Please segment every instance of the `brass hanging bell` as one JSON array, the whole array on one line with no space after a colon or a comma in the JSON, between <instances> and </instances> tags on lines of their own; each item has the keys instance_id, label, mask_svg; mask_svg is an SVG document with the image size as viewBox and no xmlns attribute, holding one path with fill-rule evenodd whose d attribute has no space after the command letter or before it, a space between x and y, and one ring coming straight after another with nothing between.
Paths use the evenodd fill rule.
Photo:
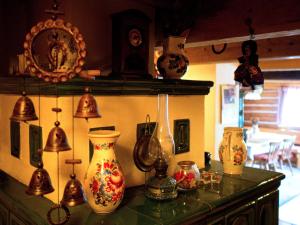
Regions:
<instances>
[{"instance_id":1,"label":"brass hanging bell","mask_svg":"<svg viewBox=\"0 0 300 225\"><path fill-rule=\"evenodd\" d=\"M44 163L40 162L38 164L38 169L35 170L31 178L31 180L28 188L26 191L27 194L30 195L40 196L43 195L50 193L54 191L54 189L52 185L50 177L48 173L44 168L43 170L43 164Z\"/></svg>"},{"instance_id":2,"label":"brass hanging bell","mask_svg":"<svg viewBox=\"0 0 300 225\"><path fill-rule=\"evenodd\" d=\"M88 119L89 118L97 118L102 116L98 113L98 111L97 103L94 97L89 93L90 91L90 89L89 88L85 88L85 92L86 92L80 99L76 112L74 116L74 117L79 118L84 118Z\"/></svg>"},{"instance_id":3,"label":"brass hanging bell","mask_svg":"<svg viewBox=\"0 0 300 225\"><path fill-rule=\"evenodd\" d=\"M34 105L32 101L29 97L26 96L26 92L24 90L22 93L22 97L19 98L16 103L14 107L12 115L10 118L10 120L19 121L30 121L37 120L38 118L36 115Z\"/></svg>"},{"instance_id":4,"label":"brass hanging bell","mask_svg":"<svg viewBox=\"0 0 300 225\"><path fill-rule=\"evenodd\" d=\"M71 174L70 177L71 178L67 183L64 190L64 194L62 199L61 202L63 204L71 207L76 206L82 204L86 202L86 199L83 190L82 185L78 179L76 179L76 175L75 174Z\"/></svg>"},{"instance_id":5,"label":"brass hanging bell","mask_svg":"<svg viewBox=\"0 0 300 225\"><path fill-rule=\"evenodd\" d=\"M68 143L67 137L63 129L59 127L60 123L61 122L57 121L55 123L55 127L53 128L52 129L49 134L48 137L44 151L53 152L66 151L71 150L71 148Z\"/></svg>"}]
</instances>

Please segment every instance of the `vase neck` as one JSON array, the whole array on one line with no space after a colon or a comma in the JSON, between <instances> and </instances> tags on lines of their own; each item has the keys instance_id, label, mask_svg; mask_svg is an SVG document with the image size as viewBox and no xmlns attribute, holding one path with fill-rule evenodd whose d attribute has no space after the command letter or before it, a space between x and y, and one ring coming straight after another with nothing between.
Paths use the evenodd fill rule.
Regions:
<instances>
[{"instance_id":1,"label":"vase neck","mask_svg":"<svg viewBox=\"0 0 300 225\"><path fill-rule=\"evenodd\" d=\"M186 39L185 37L173 36L169 36L164 42L164 47L163 45L164 51L164 52L171 53L180 54L184 54L184 46Z\"/></svg>"},{"instance_id":2,"label":"vase neck","mask_svg":"<svg viewBox=\"0 0 300 225\"><path fill-rule=\"evenodd\" d=\"M110 153L114 154L114 150L116 142L120 134L120 132L116 131L102 130L98 130L100 131L93 131L89 133L89 137L93 145L94 154L98 155L99 154L110 154Z\"/></svg>"}]
</instances>

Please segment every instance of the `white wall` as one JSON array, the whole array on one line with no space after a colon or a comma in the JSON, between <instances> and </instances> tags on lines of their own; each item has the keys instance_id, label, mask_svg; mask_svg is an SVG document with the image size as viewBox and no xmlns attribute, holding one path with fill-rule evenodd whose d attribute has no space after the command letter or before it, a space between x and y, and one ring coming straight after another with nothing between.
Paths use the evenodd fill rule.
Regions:
<instances>
[{"instance_id":1,"label":"white wall","mask_svg":"<svg viewBox=\"0 0 300 225\"><path fill-rule=\"evenodd\" d=\"M223 63L221 64L216 64L216 84L215 104L216 108L215 121L216 119L215 128L215 142L216 156L218 156L218 147L222 139L224 127L227 126L238 126L238 118L239 106L238 102L239 102L238 88L236 88L236 91L237 95L235 99L234 113L230 119L232 120L229 124L228 121L221 121L221 109L222 105L221 96L221 86L227 84L235 85L234 76L234 72L239 64L231 63Z\"/></svg>"}]
</instances>

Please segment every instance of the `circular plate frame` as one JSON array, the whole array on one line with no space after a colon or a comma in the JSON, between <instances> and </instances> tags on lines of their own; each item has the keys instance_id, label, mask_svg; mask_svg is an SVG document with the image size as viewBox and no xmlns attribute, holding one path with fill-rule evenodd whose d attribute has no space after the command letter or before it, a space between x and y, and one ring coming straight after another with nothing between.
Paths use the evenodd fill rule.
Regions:
<instances>
[{"instance_id":1,"label":"circular plate frame","mask_svg":"<svg viewBox=\"0 0 300 225\"><path fill-rule=\"evenodd\" d=\"M24 45L24 54L26 58L26 68L29 73L33 75L43 79L48 82L58 83L59 82L63 82L68 80L74 77L75 75L80 73L85 62L84 60L86 56L86 45L82 35L79 31L79 29L71 24L60 19L54 20L50 19L39 23L31 28L30 32L26 35ZM73 65L67 71L59 72L48 71L38 65L35 60L33 56L32 50L33 43L36 37L43 32L47 30L56 30L58 29L62 30L70 34L74 38L74 42L76 46L77 56Z\"/></svg>"}]
</instances>

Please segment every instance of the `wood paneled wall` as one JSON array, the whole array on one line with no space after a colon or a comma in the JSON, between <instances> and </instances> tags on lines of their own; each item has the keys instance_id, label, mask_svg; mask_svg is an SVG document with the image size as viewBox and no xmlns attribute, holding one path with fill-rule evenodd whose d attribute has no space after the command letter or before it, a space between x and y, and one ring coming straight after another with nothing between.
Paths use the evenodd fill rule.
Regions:
<instances>
[{"instance_id":1,"label":"wood paneled wall","mask_svg":"<svg viewBox=\"0 0 300 225\"><path fill-rule=\"evenodd\" d=\"M244 105L244 126L252 126L252 119L256 118L259 122L259 126L261 127L274 128L278 128L281 99L281 86L276 84L274 85L267 85L264 90L262 94L262 98L259 100L245 100Z\"/></svg>"}]
</instances>

